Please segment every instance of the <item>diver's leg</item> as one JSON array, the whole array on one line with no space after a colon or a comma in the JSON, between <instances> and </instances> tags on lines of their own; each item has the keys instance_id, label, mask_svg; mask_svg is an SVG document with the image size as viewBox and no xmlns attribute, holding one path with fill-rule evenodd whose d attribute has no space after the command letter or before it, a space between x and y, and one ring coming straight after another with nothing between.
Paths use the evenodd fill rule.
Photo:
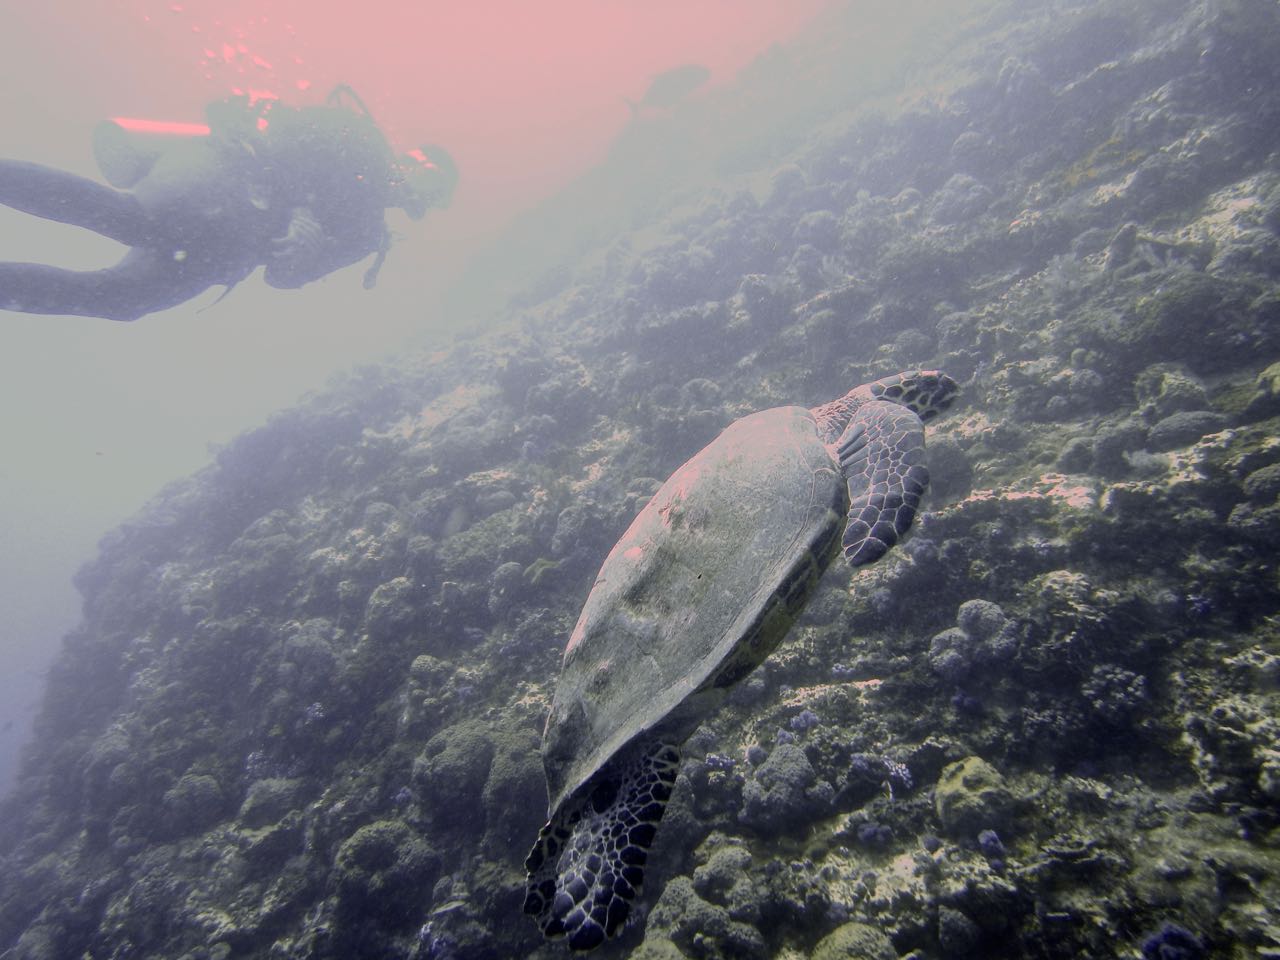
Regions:
<instances>
[{"instance_id":1,"label":"diver's leg","mask_svg":"<svg viewBox=\"0 0 1280 960\"><path fill-rule=\"evenodd\" d=\"M111 317L98 295L101 285L101 275L107 271L76 271L39 264L6 262L0 264L0 308L21 313L88 316L107 316L112 319L135 319L132 317Z\"/></svg>"},{"instance_id":2,"label":"diver's leg","mask_svg":"<svg viewBox=\"0 0 1280 960\"><path fill-rule=\"evenodd\" d=\"M43 218L86 228L130 246L145 242L149 229L148 220L141 206L132 194L112 188L85 177L30 162L0 159L0 204Z\"/></svg>"},{"instance_id":3,"label":"diver's leg","mask_svg":"<svg viewBox=\"0 0 1280 960\"><path fill-rule=\"evenodd\" d=\"M119 321L131 321L189 300L213 284L207 278L185 274L172 260L150 250L135 248L113 267L96 271L75 271L29 263L0 263L0 309L36 314L99 317Z\"/></svg>"}]
</instances>

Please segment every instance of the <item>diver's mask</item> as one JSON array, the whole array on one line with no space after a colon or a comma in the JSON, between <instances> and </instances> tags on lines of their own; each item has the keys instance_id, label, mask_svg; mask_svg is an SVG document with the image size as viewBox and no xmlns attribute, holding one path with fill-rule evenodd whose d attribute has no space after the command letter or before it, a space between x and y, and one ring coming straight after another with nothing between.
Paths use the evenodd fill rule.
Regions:
<instances>
[{"instance_id":1,"label":"diver's mask","mask_svg":"<svg viewBox=\"0 0 1280 960\"><path fill-rule=\"evenodd\" d=\"M430 208L443 209L449 207L458 179L458 169L451 156L443 148L433 145L427 145L398 156L396 160L398 178L395 184L396 198L395 205L401 207L413 219L421 219Z\"/></svg>"}]
</instances>

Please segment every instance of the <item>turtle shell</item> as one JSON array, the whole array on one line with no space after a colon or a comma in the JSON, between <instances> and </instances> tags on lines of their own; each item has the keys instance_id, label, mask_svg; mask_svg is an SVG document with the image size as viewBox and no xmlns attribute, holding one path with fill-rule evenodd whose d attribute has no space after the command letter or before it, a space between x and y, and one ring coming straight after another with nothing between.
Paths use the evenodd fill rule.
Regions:
<instances>
[{"instance_id":1,"label":"turtle shell","mask_svg":"<svg viewBox=\"0 0 1280 960\"><path fill-rule=\"evenodd\" d=\"M736 421L668 478L606 558L567 645L561 674L544 735L543 757L553 812L634 739L653 732L680 742L719 702L727 688L765 659L785 634L838 550L850 501L840 467L821 440L813 414L801 406L764 410Z\"/></svg>"}]
</instances>

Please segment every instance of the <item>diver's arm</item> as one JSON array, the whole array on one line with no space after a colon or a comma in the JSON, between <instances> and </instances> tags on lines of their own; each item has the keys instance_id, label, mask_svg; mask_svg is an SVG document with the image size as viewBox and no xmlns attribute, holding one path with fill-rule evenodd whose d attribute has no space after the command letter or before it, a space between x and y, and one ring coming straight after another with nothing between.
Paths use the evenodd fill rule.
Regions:
<instances>
[{"instance_id":1,"label":"diver's arm","mask_svg":"<svg viewBox=\"0 0 1280 960\"><path fill-rule=\"evenodd\" d=\"M340 242L331 231L327 231L309 207L296 207L291 210L290 221L284 235L269 241L265 278L269 285L278 288L297 288L360 260L381 249L386 227L379 217L377 242L370 243L365 236L369 231L363 230L345 242Z\"/></svg>"}]
</instances>

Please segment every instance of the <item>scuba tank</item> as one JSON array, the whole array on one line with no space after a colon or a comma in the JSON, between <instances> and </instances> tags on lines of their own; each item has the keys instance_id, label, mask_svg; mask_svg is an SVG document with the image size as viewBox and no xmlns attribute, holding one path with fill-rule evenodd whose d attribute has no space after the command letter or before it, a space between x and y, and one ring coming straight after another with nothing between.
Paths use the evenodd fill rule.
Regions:
<instances>
[{"instance_id":1,"label":"scuba tank","mask_svg":"<svg viewBox=\"0 0 1280 960\"><path fill-rule=\"evenodd\" d=\"M136 185L150 170L162 153L176 142L210 135L211 129L207 124L118 117L102 121L95 128L92 135L92 145L95 161L103 176L110 185L119 189L129 189Z\"/></svg>"},{"instance_id":2,"label":"scuba tank","mask_svg":"<svg viewBox=\"0 0 1280 960\"><path fill-rule=\"evenodd\" d=\"M236 144L242 147L267 128L265 116L276 99L273 95L252 92L248 95L239 94L206 106L206 122L167 121L132 117L116 117L99 123L92 133L92 148L98 168L108 183L119 189L131 189L150 171L162 153L180 143L215 136L227 145Z\"/></svg>"},{"instance_id":3,"label":"scuba tank","mask_svg":"<svg viewBox=\"0 0 1280 960\"><path fill-rule=\"evenodd\" d=\"M131 117L116 117L100 122L92 133L92 147L95 161L102 175L110 185L119 189L131 189L148 173L162 153L177 142L210 136L215 124L224 140L243 142L267 130L269 109L277 99L274 95L255 92L247 96L239 95L206 107L210 123L156 120ZM362 118L372 127L374 123L368 107L348 84L338 84L325 100L325 105Z\"/></svg>"}]
</instances>

